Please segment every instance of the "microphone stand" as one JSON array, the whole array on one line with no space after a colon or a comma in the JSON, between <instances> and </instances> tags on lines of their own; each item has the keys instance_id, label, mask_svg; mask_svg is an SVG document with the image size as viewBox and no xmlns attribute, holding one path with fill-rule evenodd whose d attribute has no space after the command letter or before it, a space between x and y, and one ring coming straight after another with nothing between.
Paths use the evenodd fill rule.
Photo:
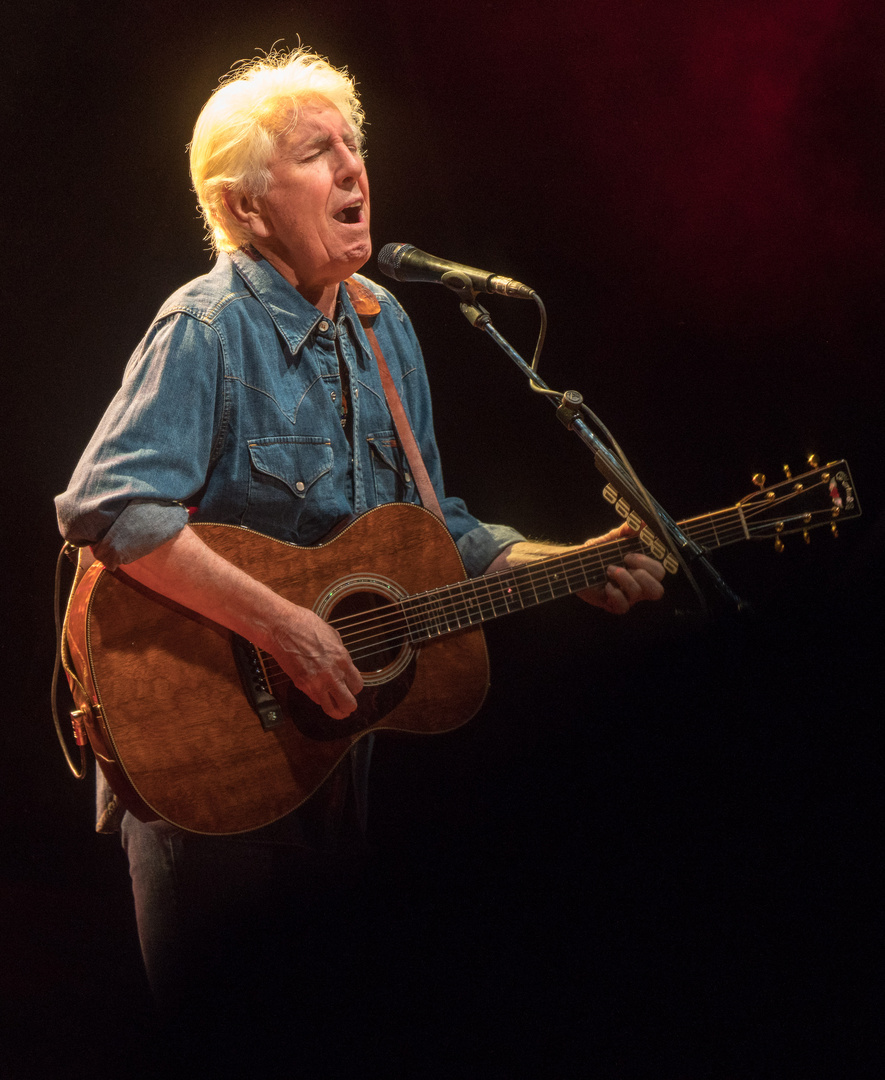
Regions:
<instances>
[{"instance_id":1,"label":"microphone stand","mask_svg":"<svg viewBox=\"0 0 885 1080\"><path fill-rule=\"evenodd\" d=\"M535 369L528 364L493 326L488 311L477 303L477 293L468 277L455 270L442 275L441 282L461 297L461 312L474 327L486 333L516 365L536 388L544 394L556 409L556 415L568 430L573 431L593 453L595 465L605 478L644 511L658 526L660 533L683 568L706 613L707 604L688 566L689 561L704 569L721 595L741 612L749 607L725 582L703 553L701 548L682 531L679 526L648 492L635 475L631 476L622 463L595 434L580 414L584 409L582 396L576 391L566 391L561 397L542 380Z\"/></svg>"}]
</instances>

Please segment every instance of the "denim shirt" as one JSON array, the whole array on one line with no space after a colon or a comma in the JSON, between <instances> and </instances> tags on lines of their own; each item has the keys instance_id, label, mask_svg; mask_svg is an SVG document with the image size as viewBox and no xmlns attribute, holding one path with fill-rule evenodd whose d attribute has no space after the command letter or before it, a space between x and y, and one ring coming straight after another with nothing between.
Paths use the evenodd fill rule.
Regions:
<instances>
[{"instance_id":1,"label":"denim shirt","mask_svg":"<svg viewBox=\"0 0 885 1080\"><path fill-rule=\"evenodd\" d=\"M327 319L259 256L242 251L221 255L212 271L178 290L164 305L128 363L123 382L77 466L67 491L56 499L60 530L71 543L90 546L110 570L149 553L192 520L241 525L302 546L322 540L340 521L389 501L421 502L395 434L374 355L344 287L340 288L335 320ZM407 314L386 290L362 277L358 280L378 297L381 311L372 324L401 397L446 520L468 574L480 575L500 551L523 536L508 527L480 524L460 499L445 497L434 433L429 390L421 351ZM355 743L350 763L359 818L364 821L372 736ZM123 812L99 771L97 794L97 830L110 833L118 829ZM350 413L347 432L339 419L344 388ZM298 813L286 825L297 834L300 824Z\"/></svg>"},{"instance_id":2,"label":"denim shirt","mask_svg":"<svg viewBox=\"0 0 885 1080\"><path fill-rule=\"evenodd\" d=\"M341 521L385 502L421 502L396 436L372 351L344 287L340 288L335 320L326 318L259 255L242 251L221 255L212 271L181 288L167 300L128 363L123 383L78 464L67 491L56 499L60 530L73 544L90 546L109 569L141 557L175 535L189 520L241 525L304 546L321 540ZM406 313L388 291L360 276L381 303L373 326L406 410L443 512L469 575L479 575L502 549L523 537L509 527L480 524L460 499L446 497L435 439L428 382L419 344ZM349 408L349 431L339 422L343 388Z\"/></svg>"}]
</instances>

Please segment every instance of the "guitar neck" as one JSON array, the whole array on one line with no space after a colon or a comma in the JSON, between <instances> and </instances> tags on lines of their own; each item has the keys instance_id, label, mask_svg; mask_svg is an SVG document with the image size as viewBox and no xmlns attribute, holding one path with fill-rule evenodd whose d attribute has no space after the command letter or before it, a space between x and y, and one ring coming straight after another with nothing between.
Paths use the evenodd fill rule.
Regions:
<instances>
[{"instance_id":1,"label":"guitar neck","mask_svg":"<svg viewBox=\"0 0 885 1080\"><path fill-rule=\"evenodd\" d=\"M608 555L604 560L600 549L587 549L553 557L409 597L401 602L410 638L415 644L522 610L604 583L605 566L640 548L637 541L626 540L603 546Z\"/></svg>"},{"instance_id":2,"label":"guitar neck","mask_svg":"<svg viewBox=\"0 0 885 1080\"><path fill-rule=\"evenodd\" d=\"M401 602L410 638L416 644L587 589L604 585L607 579L606 568L613 563L621 563L627 554L649 550L638 537L627 537L592 547L584 548L406 598ZM705 551L749 537L740 510L735 507L679 523L684 533Z\"/></svg>"},{"instance_id":3,"label":"guitar neck","mask_svg":"<svg viewBox=\"0 0 885 1080\"><path fill-rule=\"evenodd\" d=\"M351 644L373 650L382 639L392 645L396 636L415 645L583 590L605 585L607 566L622 563L626 555L637 552L648 553L661 561L669 572L676 573L678 562L609 484L603 494L620 516L640 531L636 534L559 554L511 569L402 597L374 619L336 622L349 648ZM702 554L740 541L769 538L781 549L783 536L801 531L806 537L809 530L827 524L837 535L836 520L861 514L847 463L841 460L796 476L747 496L735 505L677 523L680 531Z\"/></svg>"}]
</instances>

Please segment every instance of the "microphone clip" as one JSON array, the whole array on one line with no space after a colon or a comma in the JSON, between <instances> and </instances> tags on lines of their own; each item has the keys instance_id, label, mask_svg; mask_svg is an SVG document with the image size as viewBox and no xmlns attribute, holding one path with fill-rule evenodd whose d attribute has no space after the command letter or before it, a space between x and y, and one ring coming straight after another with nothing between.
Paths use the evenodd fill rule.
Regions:
<instances>
[{"instance_id":1,"label":"microphone clip","mask_svg":"<svg viewBox=\"0 0 885 1080\"><path fill-rule=\"evenodd\" d=\"M457 270L450 270L441 275L440 282L458 295L463 302L474 301L478 294L469 275Z\"/></svg>"},{"instance_id":2,"label":"microphone clip","mask_svg":"<svg viewBox=\"0 0 885 1080\"><path fill-rule=\"evenodd\" d=\"M478 294L469 275L456 270L451 270L441 275L440 282L458 295L461 301L460 308L465 317L472 326L479 329L483 329L491 323L489 312L476 301Z\"/></svg>"}]
</instances>

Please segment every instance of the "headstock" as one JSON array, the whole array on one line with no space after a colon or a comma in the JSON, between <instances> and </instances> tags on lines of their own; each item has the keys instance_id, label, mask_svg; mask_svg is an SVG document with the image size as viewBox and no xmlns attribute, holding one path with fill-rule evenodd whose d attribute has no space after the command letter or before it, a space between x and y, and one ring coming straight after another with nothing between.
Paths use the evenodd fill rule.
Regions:
<instances>
[{"instance_id":1,"label":"headstock","mask_svg":"<svg viewBox=\"0 0 885 1080\"><path fill-rule=\"evenodd\" d=\"M842 460L820 466L813 454L808 460L811 470L794 477L788 466L784 466L785 480L766 487L766 478L758 473L753 480L760 490L743 498L736 507L746 528L748 538L774 538L777 551L783 551L783 536L802 532L805 541L809 543L809 530L828 524L834 535L838 535L837 524L840 520L859 516L861 511L854 484L846 462Z\"/></svg>"},{"instance_id":2,"label":"headstock","mask_svg":"<svg viewBox=\"0 0 885 1080\"><path fill-rule=\"evenodd\" d=\"M813 454L808 460L810 470L796 476L784 465L785 480L766 487L766 478L759 473L752 479L760 490L749 495L736 504L719 511L683 521L678 524L688 538L703 551L710 551L739 541L769 538L774 539L776 551L784 550L783 536L800 532L808 543L810 529L828 524L834 536L838 535L837 522L859 516L861 511L853 481L844 459L820 467ZM678 563L610 482L603 491L603 497L637 534L652 556L662 561L668 571L675 572Z\"/></svg>"}]
</instances>

